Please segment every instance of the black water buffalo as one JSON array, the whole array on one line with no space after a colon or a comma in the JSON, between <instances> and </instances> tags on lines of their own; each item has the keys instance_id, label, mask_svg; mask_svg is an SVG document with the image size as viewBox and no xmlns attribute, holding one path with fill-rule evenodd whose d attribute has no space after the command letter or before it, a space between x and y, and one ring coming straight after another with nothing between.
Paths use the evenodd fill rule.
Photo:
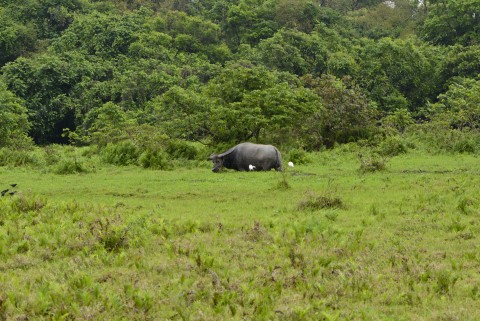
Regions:
<instances>
[{"instance_id":1,"label":"black water buffalo","mask_svg":"<svg viewBox=\"0 0 480 321\"><path fill-rule=\"evenodd\" d=\"M282 159L281 154L276 147L269 145L255 144L246 142L239 144L220 154L213 154L208 158L214 162L213 172L218 172L222 167L243 171L249 170L249 166L255 170L269 170L274 169L278 171L282 171Z\"/></svg>"}]
</instances>

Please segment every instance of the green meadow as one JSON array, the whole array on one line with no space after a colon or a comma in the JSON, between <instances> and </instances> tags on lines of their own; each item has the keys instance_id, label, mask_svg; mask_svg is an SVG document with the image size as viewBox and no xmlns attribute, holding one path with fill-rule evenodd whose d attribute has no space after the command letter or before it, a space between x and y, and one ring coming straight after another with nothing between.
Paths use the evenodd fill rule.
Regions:
<instances>
[{"instance_id":1,"label":"green meadow","mask_svg":"<svg viewBox=\"0 0 480 321\"><path fill-rule=\"evenodd\" d=\"M0 167L0 188L17 192L0 198L0 320L480 320L480 169L478 156L461 154L431 154L415 151L388 159L384 171L360 172L361 162L355 151L342 148L309 155L311 161L280 172L224 172L214 175L208 162L163 171L102 165L85 173L61 175L36 167Z\"/></svg>"}]
</instances>

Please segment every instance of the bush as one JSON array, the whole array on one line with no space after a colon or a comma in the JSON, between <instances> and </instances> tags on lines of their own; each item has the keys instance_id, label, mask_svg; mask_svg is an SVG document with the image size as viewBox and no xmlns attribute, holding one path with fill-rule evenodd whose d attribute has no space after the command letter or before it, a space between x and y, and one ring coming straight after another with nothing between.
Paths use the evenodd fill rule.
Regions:
<instances>
[{"instance_id":1,"label":"bush","mask_svg":"<svg viewBox=\"0 0 480 321\"><path fill-rule=\"evenodd\" d=\"M287 161L291 161L295 164L306 164L311 162L311 159L306 151L302 149L291 149L287 154Z\"/></svg>"},{"instance_id":2,"label":"bush","mask_svg":"<svg viewBox=\"0 0 480 321\"><path fill-rule=\"evenodd\" d=\"M171 158L180 159L184 159L191 160L195 159L198 155L198 151L197 148L190 143L185 141L177 140L170 140L167 145L166 150L167 153L173 157Z\"/></svg>"},{"instance_id":3,"label":"bush","mask_svg":"<svg viewBox=\"0 0 480 321\"><path fill-rule=\"evenodd\" d=\"M36 165L40 163L38 156L32 151L24 150L18 150L7 148L2 148L0 151L0 166L16 166L14 167L29 165Z\"/></svg>"},{"instance_id":4,"label":"bush","mask_svg":"<svg viewBox=\"0 0 480 321\"><path fill-rule=\"evenodd\" d=\"M405 143L400 136L389 136L379 144L378 149L379 154L383 156L396 156L407 152L407 147Z\"/></svg>"},{"instance_id":5,"label":"bush","mask_svg":"<svg viewBox=\"0 0 480 321\"><path fill-rule=\"evenodd\" d=\"M88 172L84 165L80 162L73 160L69 160L65 159L61 161L60 161L54 169L54 173L57 174L71 174Z\"/></svg>"},{"instance_id":6,"label":"bush","mask_svg":"<svg viewBox=\"0 0 480 321\"><path fill-rule=\"evenodd\" d=\"M128 240L127 235L129 228L123 223L119 217L109 220L108 218L102 219L97 219L90 223L89 230L90 232L95 238L107 251L112 252L120 250L122 248L128 248Z\"/></svg>"},{"instance_id":7,"label":"bush","mask_svg":"<svg viewBox=\"0 0 480 321\"><path fill-rule=\"evenodd\" d=\"M53 165L58 163L61 159L60 146L56 145L49 145L44 147L43 152L43 157L45 161L46 165Z\"/></svg>"},{"instance_id":8,"label":"bush","mask_svg":"<svg viewBox=\"0 0 480 321\"><path fill-rule=\"evenodd\" d=\"M124 166L132 165L136 164L139 156L139 151L133 142L128 140L115 144L109 143L103 152L103 157L105 162L110 164Z\"/></svg>"},{"instance_id":9,"label":"bush","mask_svg":"<svg viewBox=\"0 0 480 321\"><path fill-rule=\"evenodd\" d=\"M385 157L383 157L376 153L372 153L367 155L360 154L358 155L360 162L360 172L364 173L369 172L373 172L385 170L387 161Z\"/></svg>"},{"instance_id":10,"label":"bush","mask_svg":"<svg viewBox=\"0 0 480 321\"><path fill-rule=\"evenodd\" d=\"M426 151L433 152L470 153L472 154L480 152L480 133L478 130L466 129L461 130L448 128L447 125L436 122L433 122L416 127L415 129L411 134L420 144L424 143Z\"/></svg>"},{"instance_id":11,"label":"bush","mask_svg":"<svg viewBox=\"0 0 480 321\"><path fill-rule=\"evenodd\" d=\"M161 150L157 149L156 150L150 149L148 149L142 153L139 159L139 162L142 167L147 168L164 170L169 169L170 165L168 159L167 154Z\"/></svg>"},{"instance_id":12,"label":"bush","mask_svg":"<svg viewBox=\"0 0 480 321\"><path fill-rule=\"evenodd\" d=\"M463 137L454 142L452 148L454 152L461 153L468 153L472 154L476 153L479 149L479 138L467 137Z\"/></svg>"}]
</instances>

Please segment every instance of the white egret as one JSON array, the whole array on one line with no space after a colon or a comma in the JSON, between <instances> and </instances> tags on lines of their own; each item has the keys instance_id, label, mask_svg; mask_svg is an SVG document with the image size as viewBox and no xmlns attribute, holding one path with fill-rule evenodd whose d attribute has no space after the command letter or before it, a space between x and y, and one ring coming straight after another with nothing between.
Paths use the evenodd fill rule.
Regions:
<instances>
[{"instance_id":1,"label":"white egret","mask_svg":"<svg viewBox=\"0 0 480 321\"><path fill-rule=\"evenodd\" d=\"M293 162L289 161L291 162L288 162L288 166L290 167L294 167L294 166Z\"/></svg>"},{"instance_id":2,"label":"white egret","mask_svg":"<svg viewBox=\"0 0 480 321\"><path fill-rule=\"evenodd\" d=\"M249 166L249 170L251 171L255 170L256 167L255 166L250 164Z\"/></svg>"}]
</instances>

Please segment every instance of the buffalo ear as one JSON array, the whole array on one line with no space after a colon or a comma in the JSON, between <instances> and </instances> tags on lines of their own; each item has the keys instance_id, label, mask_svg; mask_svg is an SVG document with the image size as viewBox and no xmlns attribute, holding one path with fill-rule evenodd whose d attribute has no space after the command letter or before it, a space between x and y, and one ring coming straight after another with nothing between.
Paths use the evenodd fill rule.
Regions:
<instances>
[{"instance_id":1,"label":"buffalo ear","mask_svg":"<svg viewBox=\"0 0 480 321\"><path fill-rule=\"evenodd\" d=\"M209 156L208 159L208 160L212 160L212 161L218 156L215 154L213 154Z\"/></svg>"}]
</instances>

